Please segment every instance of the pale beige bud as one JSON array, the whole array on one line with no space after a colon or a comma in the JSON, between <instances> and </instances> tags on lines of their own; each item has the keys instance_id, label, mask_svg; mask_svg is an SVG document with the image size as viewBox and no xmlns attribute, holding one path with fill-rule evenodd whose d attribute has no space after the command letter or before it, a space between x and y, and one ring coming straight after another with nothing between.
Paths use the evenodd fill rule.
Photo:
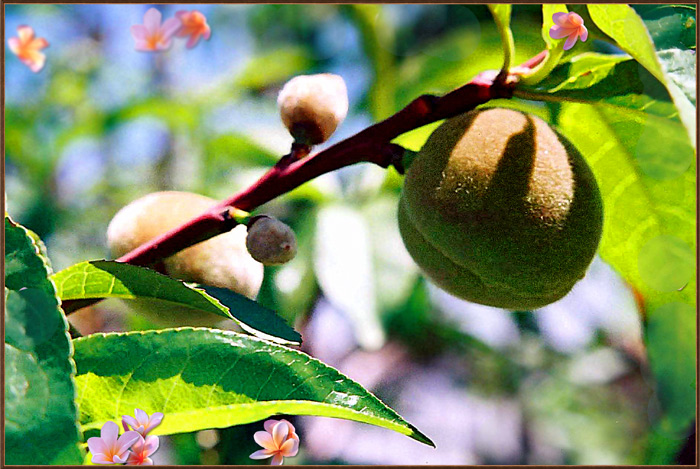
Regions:
<instances>
[{"instance_id":1,"label":"pale beige bud","mask_svg":"<svg viewBox=\"0 0 700 469\"><path fill-rule=\"evenodd\" d=\"M291 260L295 257L297 250L296 238L292 228L273 217L265 216L261 216L252 220L248 227L248 232L246 240L246 246L251 256L256 260L265 265L281 265Z\"/></svg>"},{"instance_id":2,"label":"pale beige bud","mask_svg":"<svg viewBox=\"0 0 700 469\"><path fill-rule=\"evenodd\" d=\"M312 145L318 144L328 140L338 126L346 117L349 105L346 86L343 78L337 75L327 73L323 74L297 76L287 82L279 94L277 101L283 123L297 142Z\"/></svg>"},{"instance_id":3,"label":"pale beige bud","mask_svg":"<svg viewBox=\"0 0 700 469\"><path fill-rule=\"evenodd\" d=\"M192 282L229 289L253 299L257 296L262 283L264 272L263 266L250 256L245 246L246 225L239 225L232 230L185 249L163 261L166 272L169 276L188 282ZM120 257L146 242L175 228L203 213L217 203L216 200L193 193L168 191L149 194L131 203L120 210L110 222L107 232L107 240L112 256ZM217 324L222 318L210 313L201 312L188 308L139 300L128 303L152 321L165 326L209 326Z\"/></svg>"}]
</instances>

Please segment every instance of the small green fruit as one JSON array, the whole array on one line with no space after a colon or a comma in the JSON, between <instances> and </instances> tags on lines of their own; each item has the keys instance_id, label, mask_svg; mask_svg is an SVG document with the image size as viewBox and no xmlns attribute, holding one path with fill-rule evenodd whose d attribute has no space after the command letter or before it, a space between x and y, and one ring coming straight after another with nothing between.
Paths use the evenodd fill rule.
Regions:
<instances>
[{"instance_id":1,"label":"small green fruit","mask_svg":"<svg viewBox=\"0 0 700 469\"><path fill-rule=\"evenodd\" d=\"M264 268L249 255L245 245L247 232L245 225L240 225L232 230L190 247L164 260L165 271L169 276L188 282L192 282L229 289L253 299L257 296L263 280ZM217 203L216 200L193 193L168 191L149 194L131 203L120 210L110 222L107 232L107 240L112 256L120 257L148 241L173 229L203 213ZM222 317L188 308L154 301L136 300L128 303L156 324L167 326L212 326L222 321Z\"/></svg>"},{"instance_id":2,"label":"small green fruit","mask_svg":"<svg viewBox=\"0 0 700 469\"><path fill-rule=\"evenodd\" d=\"M585 273L597 249L602 232L603 206L598 186L588 165L574 146L539 118L508 109L489 109L473 111L450 119L434 131L407 172L398 211L399 228L407 249L418 265L436 284L458 297L481 304L512 309L531 309L543 306L562 298Z\"/></svg>"},{"instance_id":3,"label":"small green fruit","mask_svg":"<svg viewBox=\"0 0 700 469\"><path fill-rule=\"evenodd\" d=\"M246 241L246 246L251 256L257 261L265 265L281 265L290 261L295 257L297 250L297 244L295 234L291 228L274 217L264 215L262 216L254 217L248 225L248 231Z\"/></svg>"}]
</instances>

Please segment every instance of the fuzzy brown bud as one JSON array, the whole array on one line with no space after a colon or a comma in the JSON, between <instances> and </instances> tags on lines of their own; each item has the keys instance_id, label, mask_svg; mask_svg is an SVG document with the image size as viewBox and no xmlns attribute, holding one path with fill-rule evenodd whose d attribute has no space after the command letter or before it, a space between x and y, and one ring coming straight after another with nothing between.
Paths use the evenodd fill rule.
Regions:
<instances>
[{"instance_id":1,"label":"fuzzy brown bud","mask_svg":"<svg viewBox=\"0 0 700 469\"><path fill-rule=\"evenodd\" d=\"M296 238L292 228L273 217L265 216L253 218L248 227L248 232L246 240L246 246L252 258L265 265L281 265L291 260L295 257L297 250Z\"/></svg>"},{"instance_id":2,"label":"fuzzy brown bud","mask_svg":"<svg viewBox=\"0 0 700 469\"><path fill-rule=\"evenodd\" d=\"M300 75L287 82L280 92L277 101L283 123L298 143L313 145L322 143L329 139L339 124L343 121L347 114L349 105L346 86L343 78L337 75L327 73L312 75Z\"/></svg>"}]
</instances>

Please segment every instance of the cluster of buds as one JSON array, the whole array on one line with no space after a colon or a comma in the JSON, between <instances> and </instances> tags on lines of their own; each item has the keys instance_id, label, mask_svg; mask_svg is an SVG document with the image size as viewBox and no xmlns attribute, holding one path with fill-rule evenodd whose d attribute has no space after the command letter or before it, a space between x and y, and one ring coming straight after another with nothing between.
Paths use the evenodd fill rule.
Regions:
<instances>
[{"instance_id":1,"label":"cluster of buds","mask_svg":"<svg viewBox=\"0 0 700 469\"><path fill-rule=\"evenodd\" d=\"M338 126L346 117L349 105L346 86L342 77L333 74L326 73L322 74L297 76L286 83L280 92L277 99L282 121L297 143L313 146L322 143L329 139Z\"/></svg>"}]
</instances>

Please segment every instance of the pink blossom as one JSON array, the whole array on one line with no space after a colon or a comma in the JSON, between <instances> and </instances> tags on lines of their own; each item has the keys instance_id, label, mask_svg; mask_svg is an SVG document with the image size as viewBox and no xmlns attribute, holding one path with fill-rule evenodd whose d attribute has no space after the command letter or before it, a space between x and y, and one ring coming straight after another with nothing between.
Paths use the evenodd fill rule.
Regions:
<instances>
[{"instance_id":1,"label":"pink blossom","mask_svg":"<svg viewBox=\"0 0 700 469\"><path fill-rule=\"evenodd\" d=\"M127 431L118 438L119 427L116 423L109 421L103 425L101 432L101 436L89 438L87 442L89 449L92 454L92 462L96 464L121 464L127 461L129 447L139 440L140 435L134 431Z\"/></svg>"},{"instance_id":2,"label":"pink blossom","mask_svg":"<svg viewBox=\"0 0 700 469\"><path fill-rule=\"evenodd\" d=\"M170 18L161 24L162 14L156 8L151 8L144 14L143 25L132 25L131 32L136 42L135 49L139 51L159 51L166 50L171 46L172 38L178 31L181 28L182 24L179 18Z\"/></svg>"},{"instance_id":3,"label":"pink blossom","mask_svg":"<svg viewBox=\"0 0 700 469\"><path fill-rule=\"evenodd\" d=\"M554 39L558 39L567 38L564 44L564 50L569 50L574 46L578 38L585 42L588 36L588 32L580 15L572 12L570 13L565 13L562 12L553 14L553 20L555 24L550 30L550 36Z\"/></svg>"},{"instance_id":4,"label":"pink blossom","mask_svg":"<svg viewBox=\"0 0 700 469\"><path fill-rule=\"evenodd\" d=\"M253 453L249 457L252 459L263 459L273 457L271 465L282 465L284 457L292 457L296 455L298 451L300 441L293 425L285 419L279 421L275 420L269 420L264 423L265 431L259 431L254 434L254 441L264 448Z\"/></svg>"},{"instance_id":5,"label":"pink blossom","mask_svg":"<svg viewBox=\"0 0 700 469\"><path fill-rule=\"evenodd\" d=\"M201 36L206 40L210 39L211 30L204 15L200 11L194 10L190 12L186 11L180 11L176 12L176 17L180 19L182 27L177 34L177 37L185 37L189 36L189 40L186 44L187 48L193 48L198 42Z\"/></svg>"},{"instance_id":6,"label":"pink blossom","mask_svg":"<svg viewBox=\"0 0 700 469\"><path fill-rule=\"evenodd\" d=\"M49 46L48 40L41 38L35 38L35 31L29 26L24 25L17 28L18 33L18 37L12 37L8 39L8 45L10 50L26 65L35 73L40 71L44 67L46 56L39 51Z\"/></svg>"},{"instance_id":7,"label":"pink blossom","mask_svg":"<svg viewBox=\"0 0 700 469\"><path fill-rule=\"evenodd\" d=\"M139 435L139 439L133 445L127 460L127 465L153 465L153 461L149 456L156 452L159 446L159 440L157 436L149 436L145 438Z\"/></svg>"},{"instance_id":8,"label":"pink blossom","mask_svg":"<svg viewBox=\"0 0 700 469\"><path fill-rule=\"evenodd\" d=\"M122 415L122 423L125 430L129 430L129 426L135 431L145 437L149 432L160 424L164 416L164 414L160 412L155 412L150 416L144 411L140 409L135 409L135 418L127 415Z\"/></svg>"}]
</instances>

